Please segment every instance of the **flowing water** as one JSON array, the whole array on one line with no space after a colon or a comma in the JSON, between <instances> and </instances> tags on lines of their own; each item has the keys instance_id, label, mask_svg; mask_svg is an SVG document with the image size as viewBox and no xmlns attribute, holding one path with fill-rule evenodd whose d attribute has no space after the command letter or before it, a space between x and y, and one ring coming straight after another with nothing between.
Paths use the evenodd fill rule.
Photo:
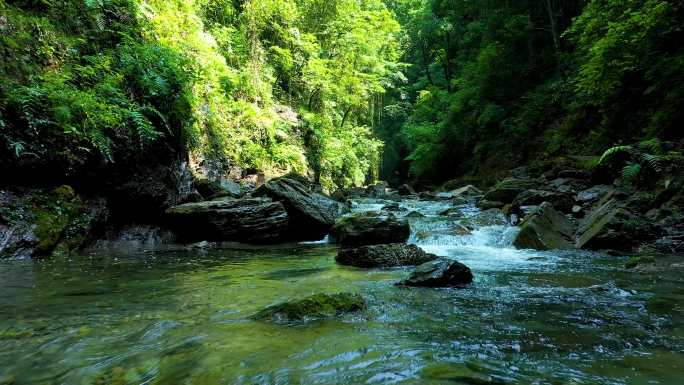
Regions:
<instances>
[{"instance_id":1,"label":"flowing water","mask_svg":"<svg viewBox=\"0 0 684 385\"><path fill-rule=\"evenodd\" d=\"M684 266L674 257L659 259L659 263L671 262L668 269L629 271L623 268L626 258L579 252L536 252L515 250L509 246L516 230L470 206L460 206L450 218L436 215L450 206L443 202L403 201L404 214L416 210L426 217L412 219L411 241L432 253L460 260L471 267L476 281L466 289L407 289L393 285L412 269L364 270L335 264L336 248L325 243L290 245L267 248L242 248L103 255L41 261L0 261L0 384L166 384L592 384L684 384ZM249 316L268 305L316 293L345 291L361 293L367 300L368 310L339 318L292 325L279 325L250 320ZM387 201L356 201L354 211L377 210ZM471 232L460 226L465 222L476 229Z\"/></svg>"}]
</instances>

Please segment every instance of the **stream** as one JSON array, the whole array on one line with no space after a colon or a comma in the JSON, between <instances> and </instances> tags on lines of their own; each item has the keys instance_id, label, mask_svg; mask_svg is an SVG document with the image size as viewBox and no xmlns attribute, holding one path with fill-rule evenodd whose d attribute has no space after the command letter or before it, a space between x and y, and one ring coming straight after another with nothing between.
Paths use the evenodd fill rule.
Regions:
<instances>
[{"instance_id":1,"label":"stream","mask_svg":"<svg viewBox=\"0 0 684 385\"><path fill-rule=\"evenodd\" d=\"M91 385L154 384L176 385L251 384L684 384L684 266L658 270L633 271L623 268L627 258L579 251L534 252L515 249L510 245L517 229L485 216L473 206L458 206L451 217L437 215L450 207L448 202L408 200L400 202L401 216L415 211L425 216L411 219L412 233L410 241L435 254L459 260L472 269L475 283L464 289L409 289L393 285L410 273L411 268L365 270L335 264L336 246L323 242L262 247L236 246L228 248L156 252L93 254L40 261L0 259L0 385L47 384ZM250 320L250 316L265 306L322 292L360 292L367 301L368 310L331 319L296 325L281 325ZM366 199L354 201L353 211L377 210L390 202ZM456 231L464 221L475 226L474 231Z\"/></svg>"}]
</instances>

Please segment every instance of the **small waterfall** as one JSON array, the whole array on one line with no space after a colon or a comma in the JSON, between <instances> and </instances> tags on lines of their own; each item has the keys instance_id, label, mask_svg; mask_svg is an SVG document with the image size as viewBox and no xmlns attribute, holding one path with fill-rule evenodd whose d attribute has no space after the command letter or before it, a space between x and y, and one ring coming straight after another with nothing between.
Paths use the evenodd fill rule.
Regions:
<instances>
[{"instance_id":1,"label":"small waterfall","mask_svg":"<svg viewBox=\"0 0 684 385\"><path fill-rule=\"evenodd\" d=\"M410 243L415 244L430 253L458 260L475 270L486 271L495 271L550 267L555 264L554 259L537 252L526 250L517 250L512 244L519 231L518 227L509 224L506 217L498 210L482 211L473 205L447 206L448 212L444 212L444 202L427 202L416 203L417 210L426 216L419 218L409 218L411 229Z\"/></svg>"},{"instance_id":2,"label":"small waterfall","mask_svg":"<svg viewBox=\"0 0 684 385\"><path fill-rule=\"evenodd\" d=\"M438 200L434 201L411 199L398 202L378 199L361 199L352 201L352 212L378 211L387 212L384 208L388 205L394 206L388 211L399 217L406 217L411 225L411 234L408 242L416 245L431 253L441 256L458 260L476 270L485 271L495 271L550 267L555 264L555 258L546 254L528 250L518 250L513 247L513 242L520 228L511 226L505 216L498 210L480 210L472 204L462 205L455 205L449 200Z\"/></svg>"}]
</instances>

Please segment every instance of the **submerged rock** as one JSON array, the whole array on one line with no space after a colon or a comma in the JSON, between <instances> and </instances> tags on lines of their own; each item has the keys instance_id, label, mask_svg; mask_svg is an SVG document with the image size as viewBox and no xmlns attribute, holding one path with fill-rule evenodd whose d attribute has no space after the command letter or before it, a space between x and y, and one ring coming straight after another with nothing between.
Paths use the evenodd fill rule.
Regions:
<instances>
[{"instance_id":1,"label":"submerged rock","mask_svg":"<svg viewBox=\"0 0 684 385\"><path fill-rule=\"evenodd\" d=\"M437 258L434 254L427 253L417 246L400 243L390 244L365 246L357 248L340 250L335 260L340 264L366 268L383 267L410 266L419 265Z\"/></svg>"},{"instance_id":2,"label":"submerged rock","mask_svg":"<svg viewBox=\"0 0 684 385\"><path fill-rule=\"evenodd\" d=\"M418 266L414 272L405 280L399 283L399 285L420 287L462 287L472 282L473 278L472 273L468 267L460 262L443 259L437 259Z\"/></svg>"},{"instance_id":3,"label":"submerged rock","mask_svg":"<svg viewBox=\"0 0 684 385\"><path fill-rule=\"evenodd\" d=\"M392 215L382 216L376 213L363 213L340 219L331 229L331 237L345 247L353 247L378 244L398 243L402 243L407 241L410 235L410 226L406 220L399 219Z\"/></svg>"},{"instance_id":4,"label":"submerged rock","mask_svg":"<svg viewBox=\"0 0 684 385\"><path fill-rule=\"evenodd\" d=\"M365 302L362 296L358 294L344 293L338 293L336 294L316 294L300 300L282 303L270 306L262 310L253 316L254 319L265 321L282 322L280 323L328 318L351 312L359 311L365 309Z\"/></svg>"},{"instance_id":5,"label":"submerged rock","mask_svg":"<svg viewBox=\"0 0 684 385\"><path fill-rule=\"evenodd\" d=\"M656 262L655 258L651 256L639 256L637 257L633 257L628 260L625 264L625 268L632 269L637 267L641 265L650 264L655 264Z\"/></svg>"},{"instance_id":6,"label":"submerged rock","mask_svg":"<svg viewBox=\"0 0 684 385\"><path fill-rule=\"evenodd\" d=\"M550 203L545 202L529 215L521 225L521 228L513 243L519 249L534 249L538 250L561 249L569 249L574 248L574 232L575 226L570 220L563 215L557 212Z\"/></svg>"},{"instance_id":7,"label":"submerged rock","mask_svg":"<svg viewBox=\"0 0 684 385\"><path fill-rule=\"evenodd\" d=\"M410 211L409 213L404 216L407 218L424 218L425 216L425 215L417 211Z\"/></svg>"},{"instance_id":8,"label":"submerged rock","mask_svg":"<svg viewBox=\"0 0 684 385\"><path fill-rule=\"evenodd\" d=\"M251 243L275 243L289 239L289 217L282 203L272 201L266 198L234 199L227 198L219 200L191 203L181 205L170 208L166 212L169 224L181 241L190 242L205 240L212 241L235 241Z\"/></svg>"},{"instance_id":9,"label":"submerged rock","mask_svg":"<svg viewBox=\"0 0 684 385\"><path fill-rule=\"evenodd\" d=\"M314 187L303 177L291 175L271 180L256 190L252 196L266 196L282 203L290 217L290 224L293 230L297 234L296 238L300 240L320 240L328 233L342 209L341 204L314 191Z\"/></svg>"}]
</instances>

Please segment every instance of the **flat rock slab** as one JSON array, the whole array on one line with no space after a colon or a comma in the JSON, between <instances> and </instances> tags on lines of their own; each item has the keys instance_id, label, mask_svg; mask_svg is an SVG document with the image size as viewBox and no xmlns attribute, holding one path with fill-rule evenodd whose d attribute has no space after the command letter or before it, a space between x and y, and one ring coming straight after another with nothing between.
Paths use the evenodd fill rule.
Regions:
<instances>
[{"instance_id":1,"label":"flat rock slab","mask_svg":"<svg viewBox=\"0 0 684 385\"><path fill-rule=\"evenodd\" d=\"M365 309L365 302L362 296L358 294L346 293L338 293L336 294L316 294L300 300L282 303L270 306L262 310L253 316L254 319L279 323L283 323L312 320L328 318L351 312L359 311Z\"/></svg>"},{"instance_id":2,"label":"flat rock slab","mask_svg":"<svg viewBox=\"0 0 684 385\"><path fill-rule=\"evenodd\" d=\"M365 268L387 267L408 266L416 266L437 259L437 255L427 253L417 246L399 243L391 244L365 246L357 248L340 250L335 260L340 264Z\"/></svg>"},{"instance_id":3,"label":"flat rock slab","mask_svg":"<svg viewBox=\"0 0 684 385\"><path fill-rule=\"evenodd\" d=\"M399 285L417 287L429 287L433 288L442 287L463 287L468 284L472 283L473 277L471 270L465 265L459 262L445 259L437 259L418 266L414 272L405 280L399 283Z\"/></svg>"},{"instance_id":4,"label":"flat rock slab","mask_svg":"<svg viewBox=\"0 0 684 385\"><path fill-rule=\"evenodd\" d=\"M288 239L289 223L289 217L284 207L281 203L262 198L238 199L230 199L225 199L184 204L170 208L166 212L170 225L181 241L188 242L207 240L208 241L235 241L251 243L277 243Z\"/></svg>"}]
</instances>

